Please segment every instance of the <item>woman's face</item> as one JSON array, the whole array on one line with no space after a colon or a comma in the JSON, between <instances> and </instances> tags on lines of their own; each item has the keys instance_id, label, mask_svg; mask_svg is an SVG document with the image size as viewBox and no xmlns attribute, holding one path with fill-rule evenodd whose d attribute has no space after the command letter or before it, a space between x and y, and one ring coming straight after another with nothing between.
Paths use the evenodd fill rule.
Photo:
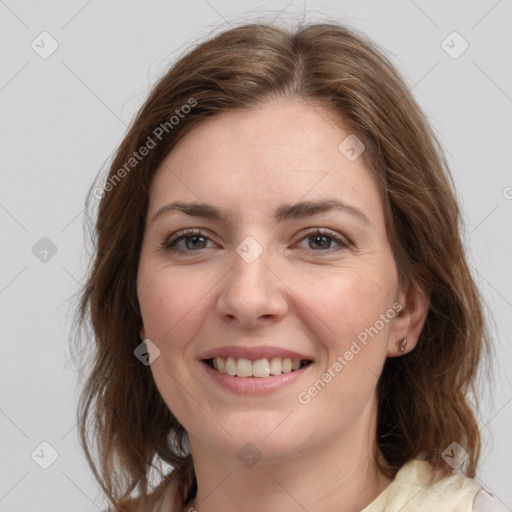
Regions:
<instances>
[{"instance_id":1,"label":"woman's face","mask_svg":"<svg viewBox=\"0 0 512 512\"><path fill-rule=\"evenodd\" d=\"M143 322L141 338L150 340L160 351L150 367L163 400L188 432L192 450L207 450L212 454L225 457L262 456L261 463L287 459L296 454L309 452L332 440L367 435L376 418L376 386L386 357L398 355L397 340L408 333L401 307L407 299L399 285L396 267L386 232L383 207L377 186L359 153L363 148L350 132L342 130L325 107L292 100L279 100L250 111L225 113L209 119L188 133L165 159L153 178L137 283Z\"/></svg>"}]
</instances>

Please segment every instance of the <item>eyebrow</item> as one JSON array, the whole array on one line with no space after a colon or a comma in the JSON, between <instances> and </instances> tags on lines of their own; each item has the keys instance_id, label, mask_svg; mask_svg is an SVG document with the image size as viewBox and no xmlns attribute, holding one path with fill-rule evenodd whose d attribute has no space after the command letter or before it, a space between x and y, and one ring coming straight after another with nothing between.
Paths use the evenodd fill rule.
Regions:
<instances>
[{"instance_id":1,"label":"eyebrow","mask_svg":"<svg viewBox=\"0 0 512 512\"><path fill-rule=\"evenodd\" d=\"M334 210L342 211L353 216L369 227L370 223L369 219L361 210L356 207L339 200L333 199L321 201L305 201L290 205L284 204L278 207L274 213L274 218L276 222L280 222L290 219L303 218ZM153 216L150 222L154 222L158 218L167 212L174 211L180 212L190 216L206 218L217 220L227 224L229 216L226 210L204 203L188 203L179 201L175 201L161 207Z\"/></svg>"}]
</instances>

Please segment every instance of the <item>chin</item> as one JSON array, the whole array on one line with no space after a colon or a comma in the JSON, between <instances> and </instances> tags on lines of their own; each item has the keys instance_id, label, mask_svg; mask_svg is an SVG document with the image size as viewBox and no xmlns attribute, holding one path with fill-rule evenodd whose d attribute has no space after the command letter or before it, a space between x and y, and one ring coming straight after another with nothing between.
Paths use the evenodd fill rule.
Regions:
<instances>
[{"instance_id":1,"label":"chin","mask_svg":"<svg viewBox=\"0 0 512 512\"><path fill-rule=\"evenodd\" d=\"M205 432L201 433L202 442L221 457L231 459L248 467L255 465L272 465L287 462L306 448L307 436L303 427L289 425L286 429L287 420L283 421L286 415L267 415L268 421L262 421L261 413L255 413L239 423L235 422L223 424L229 433L222 429L211 432ZM251 423L249 418L258 416L258 423Z\"/></svg>"}]
</instances>

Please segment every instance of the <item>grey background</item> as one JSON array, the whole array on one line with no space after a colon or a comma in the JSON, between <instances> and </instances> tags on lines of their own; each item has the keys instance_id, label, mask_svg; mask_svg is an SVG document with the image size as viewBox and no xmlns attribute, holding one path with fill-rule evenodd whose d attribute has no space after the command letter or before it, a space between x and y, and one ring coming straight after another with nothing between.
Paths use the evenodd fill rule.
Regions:
<instances>
[{"instance_id":1,"label":"grey background","mask_svg":"<svg viewBox=\"0 0 512 512\"><path fill-rule=\"evenodd\" d=\"M512 275L510 271L512 195L510 136L512 129L512 75L510 65L512 50L512 0L451 1L402 0L392 1L266 1L190 0L186 2L73 0L44 2L0 0L0 133L1 149L0 228L1 232L0 299L2 357L0 361L0 511L95 511L106 506L78 444L75 425L77 370L70 355L70 298L83 280L89 256L84 249L84 200L88 189L121 140L128 124L151 86L174 59L213 30L220 31L240 21L305 18L312 20L334 17L365 32L387 52L407 80L439 136L451 164L466 223L466 244L474 271L493 319L492 340L496 352L494 379L481 390L483 451L477 479L512 510L512 385L508 370L512 365ZM47 51L51 41L38 36L45 30L58 42L58 49L45 60L30 46L33 41ZM39 443L48 442L59 456L46 470L35 463L51 462L51 450ZM444 50L459 53L465 43L457 36L447 37L456 30L470 46L456 59Z\"/></svg>"}]
</instances>

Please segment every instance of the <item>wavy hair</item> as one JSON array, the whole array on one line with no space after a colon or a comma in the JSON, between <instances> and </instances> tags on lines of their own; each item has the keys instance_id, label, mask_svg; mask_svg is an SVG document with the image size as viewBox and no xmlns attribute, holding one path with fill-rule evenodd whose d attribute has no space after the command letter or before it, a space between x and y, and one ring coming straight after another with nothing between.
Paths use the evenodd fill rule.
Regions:
<instances>
[{"instance_id":1,"label":"wavy hair","mask_svg":"<svg viewBox=\"0 0 512 512\"><path fill-rule=\"evenodd\" d=\"M401 279L411 279L429 293L429 312L415 350L403 356L387 359L378 383L378 411L375 459L381 472L392 478L401 466L422 452L443 476L452 470L440 455L453 441L458 443L470 454L463 469L468 477L474 477L482 445L476 417L477 395L475 383L483 352L491 349L485 327L482 300L471 274L463 247L460 213L446 159L434 133L405 82L386 55L362 34L335 21L299 24L292 30L269 23L246 23L210 37L187 52L159 79L131 124L109 166L109 172L101 192L89 190L88 203L101 197L93 228L94 253L77 306L77 327L89 326L86 344L89 360L78 410L80 440L94 473L116 511L132 510L128 504L135 494L142 503L151 496L150 473L163 462L175 468L169 474L159 470L162 484L175 481L179 500L185 504L195 496L197 485L185 431L161 398L149 368L134 358L134 350L141 342L139 335L142 319L136 292L136 277L147 208L149 184L160 163L183 136L208 117L233 110L251 109L271 98L299 98L307 102L320 103L337 113L366 146L363 157L382 191L388 235ZM149 147L149 139L156 143L142 156L141 147ZM379 460L378 449L387 460Z\"/></svg>"}]
</instances>

